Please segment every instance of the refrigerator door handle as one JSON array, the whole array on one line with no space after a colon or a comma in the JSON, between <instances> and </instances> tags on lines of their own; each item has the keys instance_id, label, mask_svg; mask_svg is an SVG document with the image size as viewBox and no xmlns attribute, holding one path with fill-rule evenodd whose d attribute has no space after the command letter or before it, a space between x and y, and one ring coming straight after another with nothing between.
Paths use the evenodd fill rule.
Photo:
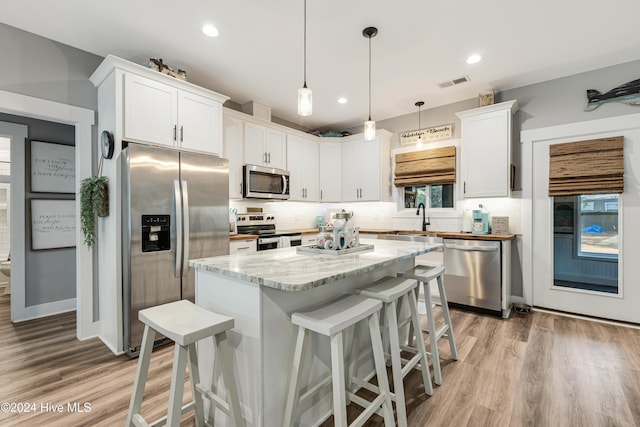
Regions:
<instances>
[{"instance_id":1,"label":"refrigerator door handle","mask_svg":"<svg viewBox=\"0 0 640 427\"><path fill-rule=\"evenodd\" d=\"M188 192L187 181L182 180L182 206L183 228L184 238L183 242L182 271L183 276L188 271L189 249L190 233L189 224L190 226L189 215L189 199Z\"/></svg>"},{"instance_id":2,"label":"refrigerator door handle","mask_svg":"<svg viewBox=\"0 0 640 427\"><path fill-rule=\"evenodd\" d=\"M176 225L175 223L176 231L176 243L175 266L175 277L181 277L182 273L181 269L183 254L183 223L182 196L180 187L180 183L178 180L174 180L174 195L175 207Z\"/></svg>"}]
</instances>

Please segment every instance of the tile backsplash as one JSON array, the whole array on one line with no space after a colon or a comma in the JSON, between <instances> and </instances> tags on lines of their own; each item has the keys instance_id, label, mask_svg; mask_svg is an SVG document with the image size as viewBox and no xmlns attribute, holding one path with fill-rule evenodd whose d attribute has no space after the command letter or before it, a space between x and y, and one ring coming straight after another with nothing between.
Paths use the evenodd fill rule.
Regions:
<instances>
[{"instance_id":1,"label":"tile backsplash","mask_svg":"<svg viewBox=\"0 0 640 427\"><path fill-rule=\"evenodd\" d=\"M229 205L240 213L246 212L249 207L263 208L263 212L275 214L277 219L277 228L282 229L296 229L315 228L315 222L316 216L326 216L328 209L343 209L354 212L353 221L356 226L369 229L381 229L420 230L422 225L422 216L414 214L414 210L398 212L396 203L392 202L325 203L292 202L287 201L237 200L229 200ZM510 233L522 233L520 208L521 200L515 196L511 198L479 199L464 200L457 202L463 205L461 211L465 209L477 209L478 204L482 204L491 215L509 216ZM429 229L437 231L446 231L457 232L462 230L462 213L448 212L442 214L427 210L430 222Z\"/></svg>"}]
</instances>

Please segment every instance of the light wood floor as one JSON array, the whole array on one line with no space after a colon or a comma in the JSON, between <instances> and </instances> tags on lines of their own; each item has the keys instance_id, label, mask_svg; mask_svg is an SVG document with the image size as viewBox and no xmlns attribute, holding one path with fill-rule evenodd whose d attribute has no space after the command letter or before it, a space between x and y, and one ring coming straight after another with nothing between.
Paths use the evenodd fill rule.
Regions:
<instances>
[{"instance_id":1,"label":"light wood floor","mask_svg":"<svg viewBox=\"0 0 640 427\"><path fill-rule=\"evenodd\" d=\"M452 362L446 341L440 346L443 363L444 385L435 387L434 396L424 396L420 374L412 373L405 382L410 426L640 426L640 330L575 319L547 313L515 314L508 321L452 309L452 316L460 357L457 362ZM9 296L0 296L0 401L37 404L36 411L22 414L0 413L0 426L124 426L137 361L124 356L116 357L97 339L80 342L75 339L75 314L65 314L14 325L10 321ZM150 421L163 415L166 410L172 350L171 345L154 352L142 413ZM68 413L67 403L90 403L90 412ZM40 408L48 403L64 405L63 413L45 412ZM192 415L184 414L183 425L193 425ZM351 405L349 415L352 420L359 411ZM382 420L376 417L369 425L383 425ZM184 401L191 397L187 387ZM324 425L331 426L331 418Z\"/></svg>"}]
</instances>

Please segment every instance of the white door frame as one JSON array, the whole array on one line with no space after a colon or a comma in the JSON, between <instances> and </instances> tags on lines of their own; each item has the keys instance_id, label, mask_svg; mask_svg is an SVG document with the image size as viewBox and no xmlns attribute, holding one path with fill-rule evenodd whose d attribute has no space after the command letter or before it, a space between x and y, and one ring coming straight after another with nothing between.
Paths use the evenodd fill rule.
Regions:
<instances>
[{"instance_id":1,"label":"white door frame","mask_svg":"<svg viewBox=\"0 0 640 427\"><path fill-rule=\"evenodd\" d=\"M547 256L534 252L534 242L536 235L533 228L536 218L534 210L534 143L564 142L599 138L605 136L622 135L639 132L640 126L640 114L627 115L531 130L521 132L522 149L523 189L522 205L523 223L523 297L526 303L534 305L534 272L536 272L536 280L552 280L553 274L545 274L553 269L552 251L550 247ZM635 227L629 222L638 214L640 195L638 184L638 171L634 177L636 167L625 169L625 190L621 197L619 217L625 234L629 235ZM619 286L634 279L640 270L634 259L640 252L640 246L636 243L637 239L618 240L622 252L619 262ZM621 297L615 294L614 298L620 301L635 297L630 288L624 290ZM634 315L630 318L624 314L618 320L640 322L640 315ZM611 318L604 307L595 307L596 311L602 309L602 313L590 313L595 316ZM589 299L589 293L574 293L576 299ZM625 163L628 163L631 152L625 155ZM637 141L633 141L635 147L630 148L638 152ZM545 171L538 169L536 176ZM549 208L549 218L553 214Z\"/></svg>"},{"instance_id":2,"label":"white door frame","mask_svg":"<svg viewBox=\"0 0 640 427\"><path fill-rule=\"evenodd\" d=\"M81 180L92 175L92 127L95 123L95 112L92 110L10 92L0 90L0 112L20 116L72 125L75 127L75 149L76 189L79 191ZM76 202L76 296L75 300L76 320L76 337L81 340L97 336L99 332L99 322L94 315L93 253L84 244L80 230L80 204ZM12 285L11 305L12 321L17 322L53 314L57 311L61 311L59 306L50 306L46 304L35 306L25 307L24 284L21 293L13 293L14 288ZM24 257L22 264L13 262L19 257L12 255L12 276L22 277L24 283L25 272ZM26 221L24 211L22 217ZM21 232L24 237L24 227ZM80 196L76 194L76 201ZM14 215L13 220L17 219Z\"/></svg>"}]
</instances>

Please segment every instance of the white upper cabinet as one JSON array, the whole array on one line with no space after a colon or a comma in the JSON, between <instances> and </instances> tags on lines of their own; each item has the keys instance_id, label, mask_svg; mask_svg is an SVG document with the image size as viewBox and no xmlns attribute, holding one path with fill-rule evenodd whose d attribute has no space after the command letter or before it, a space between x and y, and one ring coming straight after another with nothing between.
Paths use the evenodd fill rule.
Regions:
<instances>
[{"instance_id":1,"label":"white upper cabinet","mask_svg":"<svg viewBox=\"0 0 640 427\"><path fill-rule=\"evenodd\" d=\"M223 146L222 157L228 158L229 164L229 197L233 199L242 199L243 185L244 143L244 121L233 116L227 113L226 108L223 117Z\"/></svg>"},{"instance_id":2,"label":"white upper cabinet","mask_svg":"<svg viewBox=\"0 0 640 427\"><path fill-rule=\"evenodd\" d=\"M376 139L372 141L365 141L362 134L347 138L341 145L341 162L342 202L355 201L390 201L392 196L390 169L390 141L391 133L385 130L379 130L376 134Z\"/></svg>"},{"instance_id":3,"label":"white upper cabinet","mask_svg":"<svg viewBox=\"0 0 640 427\"><path fill-rule=\"evenodd\" d=\"M462 155L461 170L463 182L464 198L499 197L509 197L511 190L511 165L512 117L518 106L516 100L501 103L456 113L461 120L461 128L462 140L461 147Z\"/></svg>"},{"instance_id":4,"label":"white upper cabinet","mask_svg":"<svg viewBox=\"0 0 640 427\"><path fill-rule=\"evenodd\" d=\"M284 132L251 122L246 121L245 124L245 163L249 164L266 166L281 169L286 169L286 135Z\"/></svg>"},{"instance_id":5,"label":"white upper cabinet","mask_svg":"<svg viewBox=\"0 0 640 427\"><path fill-rule=\"evenodd\" d=\"M319 201L319 151L318 142L297 135L287 134L287 168L290 173L290 200L309 201Z\"/></svg>"},{"instance_id":6,"label":"white upper cabinet","mask_svg":"<svg viewBox=\"0 0 640 427\"><path fill-rule=\"evenodd\" d=\"M222 126L222 106L220 102L192 93L184 91L178 91L178 142L180 147L205 152L220 154L221 150Z\"/></svg>"},{"instance_id":7,"label":"white upper cabinet","mask_svg":"<svg viewBox=\"0 0 640 427\"><path fill-rule=\"evenodd\" d=\"M219 154L221 150L221 124L222 104L218 100L203 96L184 90L178 89L168 84L135 74L126 74L125 75L124 92L124 138L128 140L160 144L208 153Z\"/></svg>"},{"instance_id":8,"label":"white upper cabinet","mask_svg":"<svg viewBox=\"0 0 640 427\"><path fill-rule=\"evenodd\" d=\"M162 145L213 154L221 154L222 124L222 104L229 98L215 92L169 76L109 54L92 75L90 79L98 89L99 95L98 109L100 130L110 130L119 146L122 140Z\"/></svg>"},{"instance_id":9,"label":"white upper cabinet","mask_svg":"<svg viewBox=\"0 0 640 427\"><path fill-rule=\"evenodd\" d=\"M320 191L319 200L322 202L341 202L341 144L336 142L321 142L319 145L319 181Z\"/></svg>"},{"instance_id":10,"label":"white upper cabinet","mask_svg":"<svg viewBox=\"0 0 640 427\"><path fill-rule=\"evenodd\" d=\"M177 122L177 89L167 85L148 78L133 74L126 74L124 88L124 138L128 140L141 141L173 146L176 142Z\"/></svg>"}]
</instances>

